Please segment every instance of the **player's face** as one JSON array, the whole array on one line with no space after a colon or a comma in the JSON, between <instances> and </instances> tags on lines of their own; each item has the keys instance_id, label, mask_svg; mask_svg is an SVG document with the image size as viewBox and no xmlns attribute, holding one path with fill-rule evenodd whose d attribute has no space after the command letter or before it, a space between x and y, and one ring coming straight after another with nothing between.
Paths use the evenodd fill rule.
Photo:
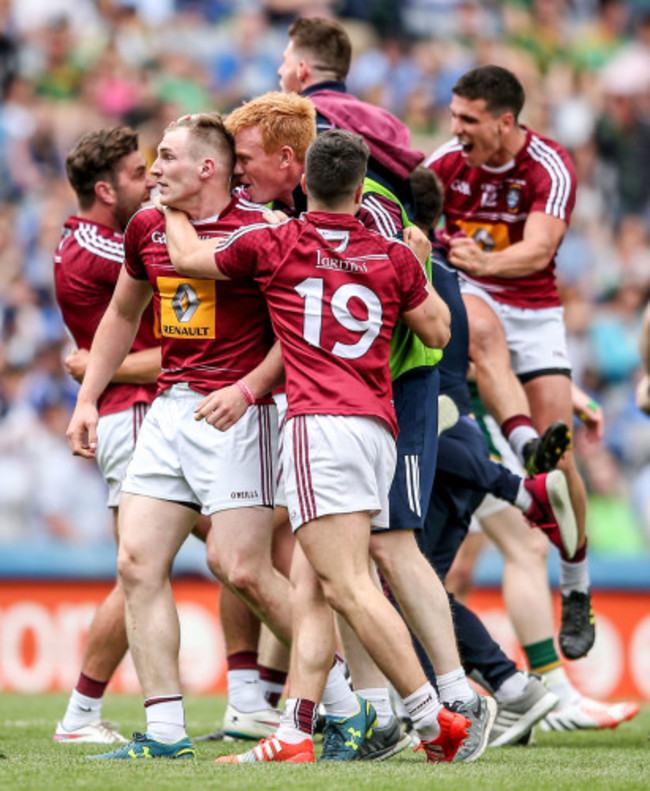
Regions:
<instances>
[{"instance_id":1,"label":"player's face","mask_svg":"<svg viewBox=\"0 0 650 791\"><path fill-rule=\"evenodd\" d=\"M189 203L201 191L202 183L200 176L202 161L197 159L192 155L188 129L182 127L177 129L171 129L166 132L158 147L157 157L151 168L151 174L156 179L159 189L161 199L163 203L180 209L187 208Z\"/></svg>"},{"instance_id":2,"label":"player's face","mask_svg":"<svg viewBox=\"0 0 650 791\"><path fill-rule=\"evenodd\" d=\"M463 155L468 165L472 167L479 167L483 165L498 166L505 164L510 158L510 154L503 148L503 134L512 116L508 113L495 117L486 108L486 102L482 99L471 100L454 94L450 106L452 119L451 124L452 133L457 137L463 147Z\"/></svg>"},{"instance_id":3,"label":"player's face","mask_svg":"<svg viewBox=\"0 0 650 791\"><path fill-rule=\"evenodd\" d=\"M294 49L293 42L290 41L283 53L283 62L278 70L278 74L280 78L280 87L285 92L300 92L301 88L300 80L298 74L299 59Z\"/></svg>"},{"instance_id":4,"label":"player's face","mask_svg":"<svg viewBox=\"0 0 650 791\"><path fill-rule=\"evenodd\" d=\"M250 127L235 133L236 160L234 175L236 183L246 187L252 200L261 203L266 203L279 197L281 181L285 175L282 166L282 155L281 150L270 154L265 151L262 142L262 137L258 127Z\"/></svg>"},{"instance_id":5,"label":"player's face","mask_svg":"<svg viewBox=\"0 0 650 791\"><path fill-rule=\"evenodd\" d=\"M141 151L135 151L123 158L117 173L114 187L116 195L116 201L114 209L115 217L120 228L124 229L132 215L138 210L143 203L149 200L150 191L156 183L148 173L145 159Z\"/></svg>"}]
</instances>

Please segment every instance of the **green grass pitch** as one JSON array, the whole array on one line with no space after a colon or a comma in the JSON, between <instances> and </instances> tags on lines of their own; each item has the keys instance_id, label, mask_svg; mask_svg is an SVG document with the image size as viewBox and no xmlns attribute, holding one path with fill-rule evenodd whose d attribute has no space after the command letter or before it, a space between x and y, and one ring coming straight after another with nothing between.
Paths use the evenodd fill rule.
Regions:
<instances>
[{"instance_id":1,"label":"green grass pitch","mask_svg":"<svg viewBox=\"0 0 650 791\"><path fill-rule=\"evenodd\" d=\"M208 789L271 791L335 790L410 791L430 790L445 791L609 791L613 789L647 791L650 787L650 706L646 706L637 718L613 731L536 734L537 746L490 749L476 764L426 765L422 752L406 751L386 762L334 763L306 765L214 765L213 759L228 752L243 752L251 743L199 742L198 753L196 761L136 761L88 762L83 756L104 751L101 746L56 744L52 740L53 730L66 705L66 695L0 695L0 788L9 791L65 791L82 788L91 791L196 791ZM186 705L189 736L213 731L222 718L225 702L222 698L187 697ZM144 730L144 712L138 697L108 695L102 715L119 723L125 736L134 730Z\"/></svg>"}]
</instances>

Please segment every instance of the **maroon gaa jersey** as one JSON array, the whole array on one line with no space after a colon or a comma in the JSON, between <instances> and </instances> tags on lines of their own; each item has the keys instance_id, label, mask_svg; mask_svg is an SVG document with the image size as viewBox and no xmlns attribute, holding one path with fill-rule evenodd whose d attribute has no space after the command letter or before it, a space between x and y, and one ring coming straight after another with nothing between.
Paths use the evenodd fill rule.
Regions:
<instances>
[{"instance_id":1,"label":"maroon gaa jersey","mask_svg":"<svg viewBox=\"0 0 650 791\"><path fill-rule=\"evenodd\" d=\"M64 224L61 239L54 257L54 277L56 297L66 326L78 348L89 349L99 323L111 299L124 260L123 235L105 226L71 215ZM101 416L121 411L139 402L151 403L156 393L156 385L109 384L98 400L98 409ZM160 345L155 335L153 310L149 307L143 316L131 351L139 351Z\"/></svg>"},{"instance_id":2,"label":"maroon gaa jersey","mask_svg":"<svg viewBox=\"0 0 650 791\"><path fill-rule=\"evenodd\" d=\"M522 240L526 220L532 212L542 212L563 220L568 224L576 196L576 175L571 159L563 148L551 140L527 130L526 143L510 163L499 168L467 166L457 139L440 146L425 162L441 179L444 189L444 213L447 232L452 235L460 231L475 239L487 252L500 251ZM499 277L479 277L462 273L463 278L481 285L498 301L525 308L542 308L560 305L555 276L555 255L544 269L525 276L509 278Z\"/></svg>"},{"instance_id":3,"label":"maroon gaa jersey","mask_svg":"<svg viewBox=\"0 0 650 791\"><path fill-rule=\"evenodd\" d=\"M249 277L224 282L181 276L174 269L167 252L164 216L154 208L143 208L132 217L125 234L125 263L128 274L135 279L148 280L152 287L154 309L160 323L162 358L162 370L158 381L159 392L176 383L187 383L196 391L205 393L234 383L262 361L274 341L266 302L257 284ZM224 238L243 226L263 221L264 208L240 197L235 197L219 216L192 222L201 238ZM270 403L270 398L263 398L259 403Z\"/></svg>"},{"instance_id":4,"label":"maroon gaa jersey","mask_svg":"<svg viewBox=\"0 0 650 791\"><path fill-rule=\"evenodd\" d=\"M420 262L404 243L385 239L380 234L366 229L359 220L349 215L309 212L276 226L260 225L238 231L215 250L215 264L227 277L253 276L259 284L268 302L275 332L282 345L288 401L288 417L308 414L372 416L382 420L396 437L397 425L392 400L392 385L388 362L392 332L399 315L420 305L427 297L426 276Z\"/></svg>"}]
</instances>

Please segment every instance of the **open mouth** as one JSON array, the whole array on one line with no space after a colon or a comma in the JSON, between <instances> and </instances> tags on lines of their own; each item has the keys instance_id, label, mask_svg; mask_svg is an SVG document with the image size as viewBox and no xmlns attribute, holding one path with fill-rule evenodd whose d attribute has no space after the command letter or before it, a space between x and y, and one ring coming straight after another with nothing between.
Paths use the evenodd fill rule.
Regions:
<instances>
[{"instance_id":1,"label":"open mouth","mask_svg":"<svg viewBox=\"0 0 650 791\"><path fill-rule=\"evenodd\" d=\"M466 155L470 154L474 147L473 143L469 141L460 141L462 148L463 153Z\"/></svg>"}]
</instances>

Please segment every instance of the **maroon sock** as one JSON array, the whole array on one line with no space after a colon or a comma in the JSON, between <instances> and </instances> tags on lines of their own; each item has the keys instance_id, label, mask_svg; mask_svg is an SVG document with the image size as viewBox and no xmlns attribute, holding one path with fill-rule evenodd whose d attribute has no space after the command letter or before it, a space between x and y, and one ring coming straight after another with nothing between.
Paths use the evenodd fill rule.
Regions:
<instances>
[{"instance_id":1,"label":"maroon sock","mask_svg":"<svg viewBox=\"0 0 650 791\"><path fill-rule=\"evenodd\" d=\"M584 545L576 551L575 555L570 560L562 556L564 561L570 563L576 563L584 561L586 557L587 551L587 540Z\"/></svg>"},{"instance_id":2,"label":"maroon sock","mask_svg":"<svg viewBox=\"0 0 650 791\"><path fill-rule=\"evenodd\" d=\"M259 672L261 681L279 685L284 689L288 673L283 671L261 665L258 665ZM271 707L276 708L282 695L282 692L274 692L268 689L265 693L265 698Z\"/></svg>"},{"instance_id":3,"label":"maroon sock","mask_svg":"<svg viewBox=\"0 0 650 791\"><path fill-rule=\"evenodd\" d=\"M294 727L310 736L314 735L317 719L317 704L307 699L297 699L294 714Z\"/></svg>"},{"instance_id":4,"label":"maroon sock","mask_svg":"<svg viewBox=\"0 0 650 791\"><path fill-rule=\"evenodd\" d=\"M507 439L514 429L523 425L534 428L531 418L528 416L523 414L519 414L507 418L500 426L503 436Z\"/></svg>"},{"instance_id":5,"label":"maroon sock","mask_svg":"<svg viewBox=\"0 0 650 791\"><path fill-rule=\"evenodd\" d=\"M245 669L254 670L258 668L257 658L258 656L257 652L251 651L243 651L233 653L227 656L227 666L228 670L241 670Z\"/></svg>"},{"instance_id":6,"label":"maroon sock","mask_svg":"<svg viewBox=\"0 0 650 791\"><path fill-rule=\"evenodd\" d=\"M103 682L92 679L81 672L75 689L81 694L91 698L101 699L105 691L108 682Z\"/></svg>"}]
</instances>

